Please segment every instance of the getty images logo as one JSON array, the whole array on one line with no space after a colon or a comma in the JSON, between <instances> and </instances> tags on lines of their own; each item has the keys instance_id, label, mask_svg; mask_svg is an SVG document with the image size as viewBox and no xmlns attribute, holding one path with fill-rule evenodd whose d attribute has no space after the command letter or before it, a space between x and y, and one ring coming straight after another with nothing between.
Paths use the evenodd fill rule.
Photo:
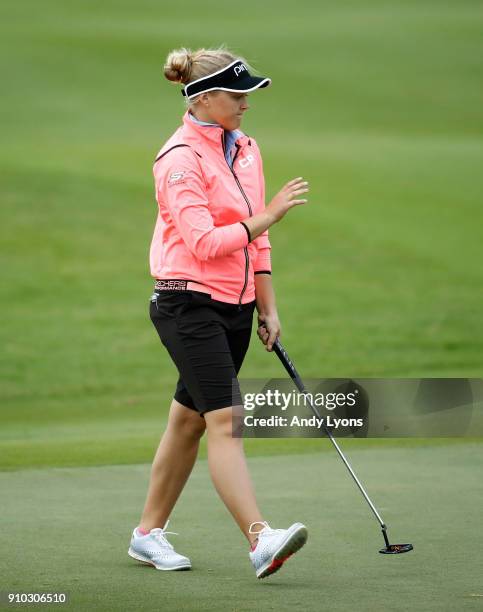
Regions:
<instances>
[{"instance_id":1,"label":"getty images logo","mask_svg":"<svg viewBox=\"0 0 483 612\"><path fill-rule=\"evenodd\" d=\"M234 67L235 76L238 77L242 71L247 71L247 70L246 66L242 63L241 64Z\"/></svg>"}]
</instances>

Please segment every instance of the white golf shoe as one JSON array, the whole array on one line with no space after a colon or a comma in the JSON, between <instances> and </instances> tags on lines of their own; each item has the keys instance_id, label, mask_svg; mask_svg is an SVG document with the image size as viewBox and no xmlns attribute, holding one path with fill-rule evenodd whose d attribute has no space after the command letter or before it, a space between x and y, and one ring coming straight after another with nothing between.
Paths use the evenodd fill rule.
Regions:
<instances>
[{"instance_id":1,"label":"white golf shoe","mask_svg":"<svg viewBox=\"0 0 483 612\"><path fill-rule=\"evenodd\" d=\"M256 576L260 579L268 576L279 570L285 561L306 543L308 534L307 529L302 523L295 523L287 529L271 529L267 522L258 522L250 524L249 533L258 534L258 541L255 548L249 553L250 559L256 571ZM260 531L252 531L253 525L264 525Z\"/></svg>"},{"instance_id":2,"label":"white golf shoe","mask_svg":"<svg viewBox=\"0 0 483 612\"><path fill-rule=\"evenodd\" d=\"M159 528L152 529L149 534L143 535L134 528L128 553L131 557L139 561L153 566L159 570L187 570L191 569L191 562L188 558L175 552L173 547L166 538L166 534L179 535L175 533L166 531L169 521L168 519L163 529Z\"/></svg>"}]
</instances>

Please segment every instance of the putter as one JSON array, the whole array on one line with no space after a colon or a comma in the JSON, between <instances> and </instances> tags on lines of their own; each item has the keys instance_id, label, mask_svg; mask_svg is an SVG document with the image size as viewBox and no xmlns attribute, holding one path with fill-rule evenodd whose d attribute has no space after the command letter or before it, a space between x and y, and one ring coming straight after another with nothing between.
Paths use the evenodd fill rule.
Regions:
<instances>
[{"instance_id":1,"label":"putter","mask_svg":"<svg viewBox=\"0 0 483 612\"><path fill-rule=\"evenodd\" d=\"M386 546L378 551L383 554L398 554L408 552L414 549L412 544L390 544L387 535L387 527L365 490L336 441L324 422L323 427L326 433L349 472L368 504L381 527L382 533ZM300 392L305 395L308 393L294 365L277 337L273 347L275 352L281 361L284 367L296 385ZM317 418L321 418L320 414L307 396L311 409Z\"/></svg>"}]
</instances>

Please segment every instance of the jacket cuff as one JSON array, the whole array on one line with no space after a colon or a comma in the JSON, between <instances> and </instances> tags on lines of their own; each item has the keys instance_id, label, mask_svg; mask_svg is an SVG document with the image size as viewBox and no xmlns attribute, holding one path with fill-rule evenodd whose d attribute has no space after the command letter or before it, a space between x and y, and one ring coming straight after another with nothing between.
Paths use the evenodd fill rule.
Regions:
<instances>
[{"instance_id":1,"label":"jacket cuff","mask_svg":"<svg viewBox=\"0 0 483 612\"><path fill-rule=\"evenodd\" d=\"M241 224L245 229L248 237L248 241L250 244L251 240L252 240L250 231L247 225L242 221L241 220Z\"/></svg>"},{"instance_id":2,"label":"jacket cuff","mask_svg":"<svg viewBox=\"0 0 483 612\"><path fill-rule=\"evenodd\" d=\"M218 228L217 229L223 236L222 243L223 241L223 256L234 251L246 247L248 244L248 237L247 232L242 224L238 222L234 224Z\"/></svg>"},{"instance_id":3,"label":"jacket cuff","mask_svg":"<svg viewBox=\"0 0 483 612\"><path fill-rule=\"evenodd\" d=\"M259 249L257 258L254 267L254 273L261 272L271 272L272 269L271 264L271 257L270 253L271 249L269 248L263 248Z\"/></svg>"}]
</instances>

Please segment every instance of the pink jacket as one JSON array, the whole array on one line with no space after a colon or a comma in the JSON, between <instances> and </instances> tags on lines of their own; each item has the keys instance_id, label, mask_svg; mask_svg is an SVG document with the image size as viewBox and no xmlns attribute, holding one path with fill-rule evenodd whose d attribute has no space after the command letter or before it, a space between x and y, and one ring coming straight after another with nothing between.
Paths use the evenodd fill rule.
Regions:
<instances>
[{"instance_id":1,"label":"pink jacket","mask_svg":"<svg viewBox=\"0 0 483 612\"><path fill-rule=\"evenodd\" d=\"M213 299L231 303L246 303L255 300L254 273L271 271L268 230L249 243L248 231L240 221L263 211L265 204L265 189L261 155L257 144L254 139L243 134L235 143L236 149L232 170L224 156L224 130L220 127L204 127L193 122L188 116L188 110L183 117L183 123L160 150L154 164L155 191L159 210L150 250L151 275L157 279L181 279L197 282L188 284L188 288L209 293Z\"/></svg>"}]
</instances>

